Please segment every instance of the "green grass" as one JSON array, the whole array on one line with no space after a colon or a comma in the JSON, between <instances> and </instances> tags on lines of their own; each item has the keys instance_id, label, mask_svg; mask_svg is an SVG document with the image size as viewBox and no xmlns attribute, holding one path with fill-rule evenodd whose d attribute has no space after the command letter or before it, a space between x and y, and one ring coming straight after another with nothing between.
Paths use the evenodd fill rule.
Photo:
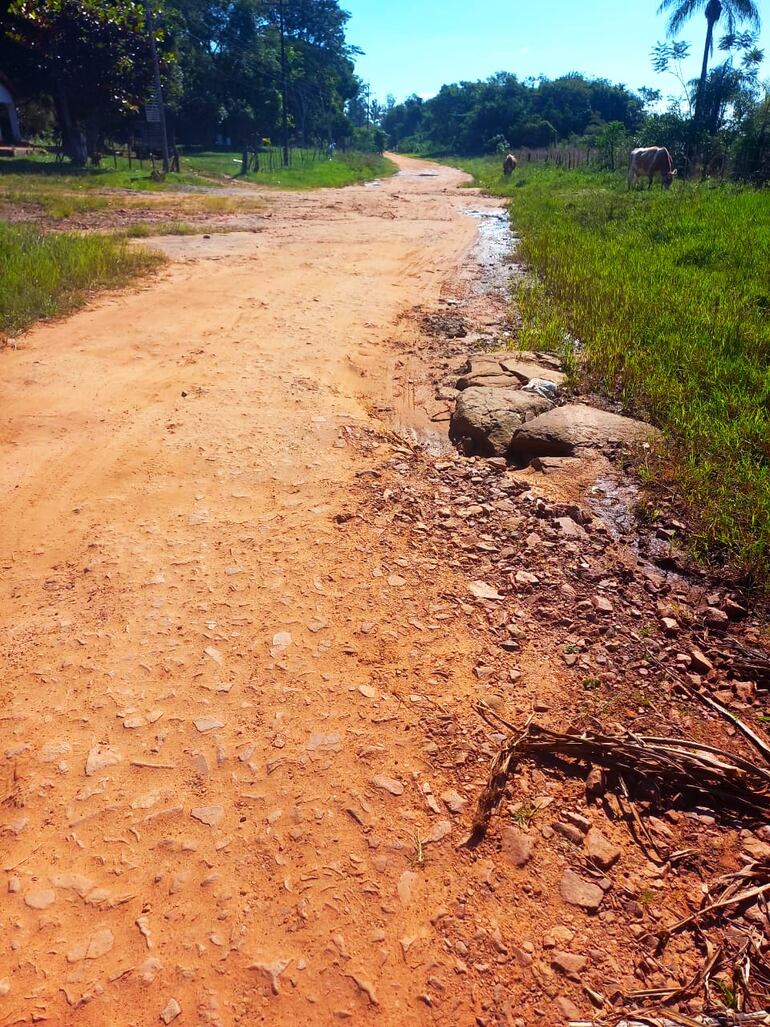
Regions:
<instances>
[{"instance_id":1,"label":"green grass","mask_svg":"<svg viewBox=\"0 0 770 1027\"><path fill-rule=\"evenodd\" d=\"M152 179L150 162L144 161L142 168L135 159L130 170L126 158L118 158L115 167L112 158L105 158L100 167L75 168L68 162L58 163L52 156L40 154L10 159L0 158L0 184L13 180L19 184L36 179L50 189L84 190L103 189L125 189L158 192L181 186L214 186L222 184L218 176L208 174L205 168L205 161L200 163L196 158L183 158L180 174L171 174L164 180Z\"/></svg>"},{"instance_id":2,"label":"green grass","mask_svg":"<svg viewBox=\"0 0 770 1027\"><path fill-rule=\"evenodd\" d=\"M339 188L390 176L396 172L396 165L386 158L375 154L341 153L332 158L304 166L300 164L284 169L248 174L248 181L273 187L292 190L307 190L321 188Z\"/></svg>"},{"instance_id":3,"label":"green grass","mask_svg":"<svg viewBox=\"0 0 770 1027\"><path fill-rule=\"evenodd\" d=\"M35 228L24 226L12 226L0 224L0 343L27 328L36 321L66 313L82 305L94 290L123 285L134 276L147 272L163 259L158 256L130 248L127 243L102 235L85 236L68 233L45 233Z\"/></svg>"},{"instance_id":4,"label":"green grass","mask_svg":"<svg viewBox=\"0 0 770 1027\"><path fill-rule=\"evenodd\" d=\"M41 191L57 191L78 192L109 189L158 192L194 187L216 188L228 185L235 176L238 181L289 189L308 189L324 187L337 187L364 182L391 174L396 170L392 162L378 155L349 152L336 154L333 159L322 159L311 163L308 154L303 151L292 151L292 167L249 174L245 179L239 176L240 154L233 152L207 152L181 157L179 173L170 173L163 181L152 178L150 164L146 161L141 169L136 160L130 170L126 158L118 157L115 167L112 158L105 158L101 167L78 169L67 163L57 163L52 156L40 154L22 158L0 159L0 189L22 189L32 180Z\"/></svg>"},{"instance_id":5,"label":"green grass","mask_svg":"<svg viewBox=\"0 0 770 1027\"><path fill-rule=\"evenodd\" d=\"M223 234L228 234L244 230L239 226L211 225L205 222L195 224L187 222L173 221L154 221L136 223L124 229L119 229L111 233L113 238L126 238L133 239L163 236L189 236Z\"/></svg>"},{"instance_id":6,"label":"green grass","mask_svg":"<svg viewBox=\"0 0 770 1027\"><path fill-rule=\"evenodd\" d=\"M522 238L521 255L534 273L534 283L520 290L518 301L523 321L522 346L564 350L582 384L619 397L628 411L651 419L663 429L669 444L640 468L652 483L669 485L685 505L695 532L691 543L699 554L728 562L749 580L768 587L770 577L770 191L678 183L668 194L659 189L628 192L623 176L526 165L509 180L503 178L498 159L458 161L489 192L511 198L511 217ZM579 339L583 347L576 351L568 339Z\"/></svg>"},{"instance_id":7,"label":"green grass","mask_svg":"<svg viewBox=\"0 0 770 1027\"><path fill-rule=\"evenodd\" d=\"M115 169L110 158L101 168L76 169L43 155L14 159L0 159L0 219L4 211L13 211L14 219L55 222L64 227L72 220L76 227L104 227L111 223L110 211L116 211L118 224L124 225L135 218L141 222L143 212L159 213L178 221L191 216L248 214L265 206L257 187L297 190L338 187L359 183L392 174L397 169L389 160L375 155L344 153L314 162L300 151L294 151L292 157L295 162L291 168L250 174L245 178L239 177L240 160L235 153L203 153L181 159L181 174L171 174L161 181L152 178L149 167L128 169L127 160L119 158Z\"/></svg>"}]
</instances>

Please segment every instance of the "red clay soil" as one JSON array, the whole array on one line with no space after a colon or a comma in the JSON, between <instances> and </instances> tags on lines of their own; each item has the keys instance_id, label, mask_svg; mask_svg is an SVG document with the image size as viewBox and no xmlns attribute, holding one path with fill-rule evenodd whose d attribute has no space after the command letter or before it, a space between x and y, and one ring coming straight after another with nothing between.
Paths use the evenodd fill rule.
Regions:
<instances>
[{"instance_id":1,"label":"red clay soil","mask_svg":"<svg viewBox=\"0 0 770 1027\"><path fill-rule=\"evenodd\" d=\"M583 785L533 768L520 775L519 797L479 851L460 849L497 743L472 710L479 697L517 717L535 708L564 720L587 672L561 658L570 647L584 660L584 634L554 650L554 620L581 601L554 578L547 617L525 602L517 614L531 645L517 644L512 612L472 598L468 582L489 577L502 530L523 542L538 517L513 508L527 476L506 491L487 465L423 456L398 441L383 407L410 410L420 376L410 309L435 307L465 279L478 224L464 213L479 201L458 171L399 158L403 174L373 187L280 197L260 233L162 242L172 260L152 284L98 301L70 320L38 328L0 357L0 602L2 807L0 811L0 1023L142 1027L158 1023L235 1025L378 1024L391 1027L556 1024L593 1007L585 992L643 987L629 944L693 888L670 883L598 808L587 817L624 855L597 916L564 901L563 873L588 873L576 844L549 827L566 810L585 810ZM671 965L647 968L657 982L691 975L698 960L679 944ZM739 865L734 832L710 842L712 859L728 869ZM613 548L602 534L592 539L596 567Z\"/></svg>"}]
</instances>

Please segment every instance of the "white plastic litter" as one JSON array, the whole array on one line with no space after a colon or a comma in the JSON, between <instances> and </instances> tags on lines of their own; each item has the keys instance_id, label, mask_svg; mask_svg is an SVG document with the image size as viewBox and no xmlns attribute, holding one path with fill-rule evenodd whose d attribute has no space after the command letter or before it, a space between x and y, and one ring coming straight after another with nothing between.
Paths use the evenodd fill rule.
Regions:
<instances>
[{"instance_id":1,"label":"white plastic litter","mask_svg":"<svg viewBox=\"0 0 770 1027\"><path fill-rule=\"evenodd\" d=\"M548 380L533 378L522 389L522 391L539 395L548 400L555 400L558 390L558 386L553 382Z\"/></svg>"}]
</instances>

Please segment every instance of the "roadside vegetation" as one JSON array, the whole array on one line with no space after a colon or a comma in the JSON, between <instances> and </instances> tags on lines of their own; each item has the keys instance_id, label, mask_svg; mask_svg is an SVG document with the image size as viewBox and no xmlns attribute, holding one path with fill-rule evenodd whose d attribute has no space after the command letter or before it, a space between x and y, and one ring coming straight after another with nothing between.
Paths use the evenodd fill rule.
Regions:
<instances>
[{"instance_id":1,"label":"roadside vegetation","mask_svg":"<svg viewBox=\"0 0 770 1027\"><path fill-rule=\"evenodd\" d=\"M317 160L304 159L301 151L293 154L291 167L239 175L240 157L232 152L209 152L182 158L180 173L154 179L147 161L142 168L135 160L131 169L126 158L117 158L115 166L79 169L59 162L49 155L0 160L0 217L13 214L15 221L25 209L55 221L61 221L119 210L124 215L156 211L168 213L170 217L240 214L256 212L266 206L253 186L281 189L339 188L394 174L395 166L381 155L347 152Z\"/></svg>"},{"instance_id":2,"label":"roadside vegetation","mask_svg":"<svg viewBox=\"0 0 770 1027\"><path fill-rule=\"evenodd\" d=\"M95 290L121 286L137 275L149 272L162 261L160 257L129 246L124 242L107 236L64 233L46 233L32 226L12 226L0 223L0 254L2 258L2 273L0 277L0 347L12 337L39 320L64 314L84 304Z\"/></svg>"},{"instance_id":3,"label":"roadside vegetation","mask_svg":"<svg viewBox=\"0 0 770 1027\"><path fill-rule=\"evenodd\" d=\"M770 210L769 190L681 183L671 191L628 191L623 176L532 165L505 180L497 158L460 162L486 191L511 198L511 217L521 239L520 256L532 271L533 280L518 290L518 309L522 319L521 346L563 351L582 389L598 389L620 400L627 411L649 418L663 429L672 445L641 469L652 482L680 497L687 506L694 550L727 560L753 581L770 584Z\"/></svg>"},{"instance_id":4,"label":"roadside vegetation","mask_svg":"<svg viewBox=\"0 0 770 1027\"><path fill-rule=\"evenodd\" d=\"M302 150L292 154L292 162L290 167L267 167L257 171L251 171L245 176L238 175L238 180L274 188L301 190L321 188L338 188L362 183L391 175L397 170L393 162L379 154L353 151L337 152L333 156L312 160L303 160ZM215 153L189 159L190 164L214 176L218 175L220 183L223 175L232 176L238 174L239 155L227 153ZM186 163L183 159L182 166L183 170Z\"/></svg>"}]
</instances>

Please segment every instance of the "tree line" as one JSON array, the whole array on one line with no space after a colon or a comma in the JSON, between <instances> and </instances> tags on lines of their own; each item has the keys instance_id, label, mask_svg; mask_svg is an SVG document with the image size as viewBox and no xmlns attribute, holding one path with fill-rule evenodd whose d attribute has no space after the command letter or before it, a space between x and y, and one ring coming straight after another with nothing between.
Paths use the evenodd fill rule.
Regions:
<instances>
[{"instance_id":1,"label":"tree line","mask_svg":"<svg viewBox=\"0 0 770 1027\"><path fill-rule=\"evenodd\" d=\"M279 140L286 124L295 144L349 145L363 126L358 104L363 87L355 72L356 49L345 38L349 16L335 0L0 0L0 68L11 80L18 94L26 134L57 132L63 153L78 165L98 158L108 140L127 140L145 118L146 105L157 105L148 24L149 11L160 64L162 86L172 137L185 145L210 146L221 140L245 152L259 149L264 139Z\"/></svg>"},{"instance_id":2,"label":"tree line","mask_svg":"<svg viewBox=\"0 0 770 1027\"><path fill-rule=\"evenodd\" d=\"M501 72L484 81L444 85L435 97L424 101L419 96L411 96L402 104L391 106L383 116L382 125L388 136L390 145L405 149L433 149L462 154L478 154L510 147L544 147L572 138L583 137L610 122L618 122L631 132L637 130L643 121L644 101L621 85L613 85L602 79L590 79L575 73L553 80L519 79L514 73Z\"/></svg>"},{"instance_id":3,"label":"tree line","mask_svg":"<svg viewBox=\"0 0 770 1027\"><path fill-rule=\"evenodd\" d=\"M652 67L673 85L669 96L657 88L632 89L575 72L555 79L520 79L513 73L498 73L485 81L463 82L443 86L436 96L425 100L414 94L398 105L392 101L380 117L391 147L411 152L477 155L519 148L537 149L565 144L592 149L599 163L613 170L635 145L667 145L682 173L728 174L760 184L770 180L770 95L758 76L765 54L758 48L759 12L754 0L663 0L658 11L668 16L668 39L653 48ZM702 12L706 20L706 34L701 75L689 81L682 70L691 46L675 38L689 19Z\"/></svg>"}]
</instances>

